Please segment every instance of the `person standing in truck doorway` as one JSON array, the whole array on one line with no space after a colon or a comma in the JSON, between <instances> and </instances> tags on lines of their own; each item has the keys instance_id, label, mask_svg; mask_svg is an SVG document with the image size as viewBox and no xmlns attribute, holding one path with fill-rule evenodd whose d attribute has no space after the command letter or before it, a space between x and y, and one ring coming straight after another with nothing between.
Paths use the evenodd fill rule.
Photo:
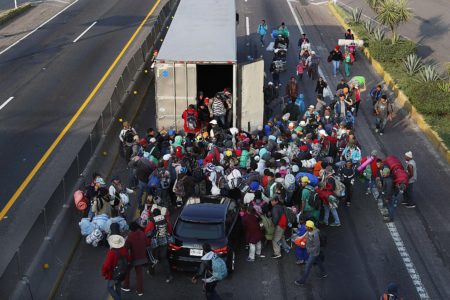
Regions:
<instances>
[{"instance_id":1,"label":"person standing in truck doorway","mask_svg":"<svg viewBox=\"0 0 450 300\"><path fill-rule=\"evenodd\" d=\"M260 37L261 47L265 47L265 43L264 42L266 34L267 34L268 28L265 20L263 19L259 25L258 25L257 29L257 33L258 33Z\"/></svg>"}]
</instances>

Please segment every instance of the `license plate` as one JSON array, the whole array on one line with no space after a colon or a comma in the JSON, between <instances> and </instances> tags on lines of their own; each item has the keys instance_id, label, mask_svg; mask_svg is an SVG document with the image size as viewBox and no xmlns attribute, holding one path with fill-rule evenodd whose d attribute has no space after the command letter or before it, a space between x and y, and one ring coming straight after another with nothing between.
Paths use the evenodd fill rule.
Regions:
<instances>
[{"instance_id":1,"label":"license plate","mask_svg":"<svg viewBox=\"0 0 450 300\"><path fill-rule=\"evenodd\" d=\"M193 256L203 256L203 250L201 249L190 249L190 255Z\"/></svg>"}]
</instances>

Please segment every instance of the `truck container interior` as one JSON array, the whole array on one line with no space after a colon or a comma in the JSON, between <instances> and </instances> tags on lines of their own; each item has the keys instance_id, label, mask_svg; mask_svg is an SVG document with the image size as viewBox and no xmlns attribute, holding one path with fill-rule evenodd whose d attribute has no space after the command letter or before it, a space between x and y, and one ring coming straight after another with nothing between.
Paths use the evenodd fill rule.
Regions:
<instances>
[{"instance_id":1,"label":"truck container interior","mask_svg":"<svg viewBox=\"0 0 450 300\"><path fill-rule=\"evenodd\" d=\"M203 91L204 95L210 98L214 96L217 92L221 91L226 87L231 90L233 87L233 65L231 64L217 65L219 64L197 64L197 96L199 91Z\"/></svg>"}]
</instances>

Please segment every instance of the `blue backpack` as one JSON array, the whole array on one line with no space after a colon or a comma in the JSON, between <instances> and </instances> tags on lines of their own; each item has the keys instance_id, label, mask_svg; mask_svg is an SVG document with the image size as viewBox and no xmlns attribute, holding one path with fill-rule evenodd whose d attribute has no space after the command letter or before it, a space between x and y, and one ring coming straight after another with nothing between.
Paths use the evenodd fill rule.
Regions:
<instances>
[{"instance_id":1,"label":"blue backpack","mask_svg":"<svg viewBox=\"0 0 450 300\"><path fill-rule=\"evenodd\" d=\"M160 188L161 186L161 182L158 176L156 175L151 175L148 183L148 187L151 188Z\"/></svg>"},{"instance_id":2,"label":"blue backpack","mask_svg":"<svg viewBox=\"0 0 450 300\"><path fill-rule=\"evenodd\" d=\"M212 276L218 280L222 280L227 277L228 273L225 261L216 254L215 253L212 259Z\"/></svg>"}]
</instances>

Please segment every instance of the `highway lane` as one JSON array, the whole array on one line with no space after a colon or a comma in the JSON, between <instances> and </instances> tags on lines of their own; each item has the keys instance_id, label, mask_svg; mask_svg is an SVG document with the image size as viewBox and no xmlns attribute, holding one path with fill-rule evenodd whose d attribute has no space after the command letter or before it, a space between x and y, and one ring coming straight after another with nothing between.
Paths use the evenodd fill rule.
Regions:
<instances>
[{"instance_id":1,"label":"highway lane","mask_svg":"<svg viewBox=\"0 0 450 300\"><path fill-rule=\"evenodd\" d=\"M0 56L0 103L14 97L0 112L0 169L9 171L0 174L2 185L0 193L0 207L3 207L22 181L88 95L111 64L155 2L142 0L132 1L93 1L81 0L42 28ZM98 22L75 43L73 41L94 22Z\"/></svg>"}]
</instances>

